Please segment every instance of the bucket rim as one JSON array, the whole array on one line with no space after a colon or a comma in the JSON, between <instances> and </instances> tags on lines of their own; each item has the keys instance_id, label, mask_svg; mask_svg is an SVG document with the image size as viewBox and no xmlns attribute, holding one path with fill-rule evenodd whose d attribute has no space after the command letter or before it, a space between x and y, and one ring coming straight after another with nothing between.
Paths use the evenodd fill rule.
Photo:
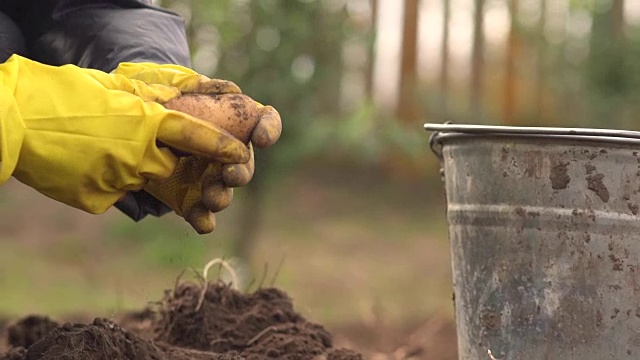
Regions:
<instances>
[{"instance_id":1,"label":"bucket rim","mask_svg":"<svg viewBox=\"0 0 640 360\"><path fill-rule=\"evenodd\" d=\"M487 137L513 137L537 139L571 140L578 141L603 142L611 144L623 144L636 145L640 146L640 132L636 131L595 128L544 127L518 126L480 125L446 123L442 124L428 123L424 123L424 130L433 132L429 140L430 147L436 155L440 155L442 144L445 140L464 138Z\"/></svg>"},{"instance_id":2,"label":"bucket rim","mask_svg":"<svg viewBox=\"0 0 640 360\"><path fill-rule=\"evenodd\" d=\"M521 126L483 125L444 123L446 124L424 123L424 130L442 133L455 133L485 135L534 135L538 136L543 135L583 136L596 137L608 137L634 139L640 139L640 132L638 131L596 128L581 128L559 127L543 127Z\"/></svg>"}]
</instances>

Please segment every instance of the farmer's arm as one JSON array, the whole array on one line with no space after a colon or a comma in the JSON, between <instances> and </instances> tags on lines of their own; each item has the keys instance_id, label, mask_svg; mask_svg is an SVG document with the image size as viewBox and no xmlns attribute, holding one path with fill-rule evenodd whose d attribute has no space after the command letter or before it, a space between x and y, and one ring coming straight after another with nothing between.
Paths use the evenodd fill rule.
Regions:
<instances>
[{"instance_id":1,"label":"farmer's arm","mask_svg":"<svg viewBox=\"0 0 640 360\"><path fill-rule=\"evenodd\" d=\"M31 55L36 60L50 64L75 64L82 67L97 69L108 72L113 70L122 62L146 62L190 66L190 56L185 33L183 20L177 15L161 9L149 6L150 1L119 0L121 1L85 1L85 4L73 5L61 0L52 10L51 18L46 21L48 25L37 38L33 40ZM160 216L172 210L143 190L129 192L115 206L134 220L139 220L148 215Z\"/></svg>"},{"instance_id":2,"label":"farmer's arm","mask_svg":"<svg viewBox=\"0 0 640 360\"><path fill-rule=\"evenodd\" d=\"M84 67L110 71L123 62L149 64L144 72L121 71L130 78L177 87L183 92L229 93L241 91L234 84L210 80L204 77L198 85L192 88L185 87L181 79L194 77L195 73L187 70L190 65L190 55L184 27L184 21L175 13L150 5L150 1L122 0L86 0L78 5L68 5L73 2L59 1L53 12L54 22L33 44L33 57L47 63L57 64L72 63ZM158 216L169 211L163 196L164 204L145 191L129 192L116 206L136 221L150 214ZM253 144L261 148L271 146L279 137L281 125L278 113L272 107L266 107L261 110L265 119L259 121L255 131L255 137L268 140ZM240 186L248 183L253 175L253 165L235 165L235 171L224 171L228 174L244 174L240 179L238 175L226 182L226 186ZM175 64L187 67L180 69L152 68L154 64ZM175 210L180 199L168 203ZM229 203L221 203L215 208L220 209L227 207ZM261 132L271 136L260 136ZM175 75L174 70L181 74Z\"/></svg>"},{"instance_id":3,"label":"farmer's arm","mask_svg":"<svg viewBox=\"0 0 640 360\"><path fill-rule=\"evenodd\" d=\"M87 68L91 68L108 72L116 68L120 62L144 62L175 64L190 66L189 53L182 19L175 14L150 6L150 1L120 0L113 1L101 0L72 1L62 0L3 0L0 4L0 63L6 61L13 53L28 57L44 64L57 65L72 64ZM123 199L115 205L134 220L140 220L148 214L159 216L170 211L169 207L142 190L128 192Z\"/></svg>"},{"instance_id":4,"label":"farmer's arm","mask_svg":"<svg viewBox=\"0 0 640 360\"><path fill-rule=\"evenodd\" d=\"M217 80L210 80L182 66L153 65L153 63L189 65L189 56L183 21L176 14L133 0L90 0L71 2L66 1L44 0L35 7L28 7L35 10L24 14L14 11L13 16L21 23L24 30L29 23L35 25L26 29L26 40L29 56L39 61L54 65L71 63L84 67L110 71L123 62L145 62L144 66L133 66L123 69L119 69L120 73L132 79L176 87L183 92L223 93L240 91L233 83ZM167 206L144 191L130 191L116 206L137 221L150 213L157 216L170 210ZM280 117L273 107L262 107L261 111L262 117L255 128L252 141L257 147L268 147L278 139L281 129ZM227 186L240 186L249 182L253 174L252 158L248 164L226 165L222 182ZM163 197L164 203L168 203L178 214L184 213L178 207L185 207L183 195L175 193ZM176 172L183 170L192 173L192 169L179 166ZM228 203L217 204L216 209L223 209ZM182 184L183 187L193 187L197 184ZM181 180L180 174L173 173L173 177ZM174 198L169 203L166 198Z\"/></svg>"},{"instance_id":5,"label":"farmer's arm","mask_svg":"<svg viewBox=\"0 0 640 360\"><path fill-rule=\"evenodd\" d=\"M118 74L110 74L97 70L80 68L74 65L48 66L14 54L10 59L0 65L0 184L12 176L51 198L92 213L103 213L128 191L141 190L147 183L167 178L173 174L177 160L171 148L222 163L243 163L249 161L250 155L245 145L218 127L180 112L167 110L162 104L182 94L177 88L133 80Z\"/></svg>"}]
</instances>

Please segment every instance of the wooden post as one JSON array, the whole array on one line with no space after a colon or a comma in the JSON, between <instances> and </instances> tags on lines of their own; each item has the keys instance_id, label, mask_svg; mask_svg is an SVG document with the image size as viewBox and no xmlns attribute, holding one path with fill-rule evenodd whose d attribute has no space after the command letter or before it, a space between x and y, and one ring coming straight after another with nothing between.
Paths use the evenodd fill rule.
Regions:
<instances>
[{"instance_id":1,"label":"wooden post","mask_svg":"<svg viewBox=\"0 0 640 360\"><path fill-rule=\"evenodd\" d=\"M536 60L537 64L536 74L535 95L535 114L537 123L542 124L544 120L545 114L544 110L546 105L544 95L546 80L547 45L544 33L546 22L547 0L540 0L540 17L537 26L537 56Z\"/></svg>"},{"instance_id":2,"label":"wooden post","mask_svg":"<svg viewBox=\"0 0 640 360\"><path fill-rule=\"evenodd\" d=\"M517 89L516 83L517 81L516 65L519 49L519 40L517 26L517 17L519 6L519 0L509 0L509 6L511 22L510 30L507 43L506 54L505 74L503 114L503 124L508 125L514 125L516 122L515 116L516 116Z\"/></svg>"},{"instance_id":3,"label":"wooden post","mask_svg":"<svg viewBox=\"0 0 640 360\"><path fill-rule=\"evenodd\" d=\"M470 113L473 121L478 121L483 115L482 105L484 57L484 34L483 30L484 26L484 0L474 0L474 21L472 57L471 66Z\"/></svg>"},{"instance_id":4,"label":"wooden post","mask_svg":"<svg viewBox=\"0 0 640 360\"><path fill-rule=\"evenodd\" d=\"M420 114L417 96L416 92L417 88L417 40L419 0L404 0L404 17L401 56L401 63L399 87L399 98L397 104L396 115L399 120L404 123L410 123L420 118Z\"/></svg>"},{"instance_id":5,"label":"wooden post","mask_svg":"<svg viewBox=\"0 0 640 360\"><path fill-rule=\"evenodd\" d=\"M441 62L439 84L441 96L441 100L440 105L441 105L440 114L442 117L443 122L449 121L449 109L448 105L449 85L449 33L450 35L449 26L451 7L450 0L442 0L443 4L443 26L442 33L441 56Z\"/></svg>"},{"instance_id":6,"label":"wooden post","mask_svg":"<svg viewBox=\"0 0 640 360\"><path fill-rule=\"evenodd\" d=\"M374 85L374 74L376 51L377 28L378 6L378 0L370 0L371 12L370 14L371 20L367 42L368 52L366 61L365 86L365 96L368 101L373 99Z\"/></svg>"}]
</instances>

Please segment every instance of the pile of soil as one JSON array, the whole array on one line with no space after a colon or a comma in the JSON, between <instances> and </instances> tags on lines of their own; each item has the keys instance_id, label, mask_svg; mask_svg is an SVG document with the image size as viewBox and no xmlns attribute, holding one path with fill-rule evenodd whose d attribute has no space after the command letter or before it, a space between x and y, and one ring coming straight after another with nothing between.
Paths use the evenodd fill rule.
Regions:
<instances>
[{"instance_id":1,"label":"pile of soil","mask_svg":"<svg viewBox=\"0 0 640 360\"><path fill-rule=\"evenodd\" d=\"M87 324L73 323L59 324L44 316L29 316L10 325L1 333L10 347L8 352L0 355L0 360L65 359L121 359L150 360L177 359L256 360L271 359L300 360L360 360L363 356L350 350L333 348L332 337L321 325L311 323L294 311L291 299L283 291L273 288L261 289L249 294L241 293L220 282L201 284L184 282L178 284L174 290L166 292L158 308L129 313L113 320L98 318Z\"/></svg>"}]
</instances>

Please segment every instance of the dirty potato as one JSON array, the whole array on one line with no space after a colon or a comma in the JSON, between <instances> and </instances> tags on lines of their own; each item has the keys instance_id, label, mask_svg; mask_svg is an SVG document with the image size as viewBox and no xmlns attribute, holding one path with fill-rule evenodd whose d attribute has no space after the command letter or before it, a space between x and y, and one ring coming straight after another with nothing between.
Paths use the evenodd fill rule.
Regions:
<instances>
[{"instance_id":1,"label":"dirty potato","mask_svg":"<svg viewBox=\"0 0 640 360\"><path fill-rule=\"evenodd\" d=\"M208 121L221 127L246 144L249 142L252 132L260 117L257 104L254 100L247 96L242 94L223 94L219 95L201 94L184 94L165 103L164 106L169 109L183 112L200 119Z\"/></svg>"}]
</instances>

